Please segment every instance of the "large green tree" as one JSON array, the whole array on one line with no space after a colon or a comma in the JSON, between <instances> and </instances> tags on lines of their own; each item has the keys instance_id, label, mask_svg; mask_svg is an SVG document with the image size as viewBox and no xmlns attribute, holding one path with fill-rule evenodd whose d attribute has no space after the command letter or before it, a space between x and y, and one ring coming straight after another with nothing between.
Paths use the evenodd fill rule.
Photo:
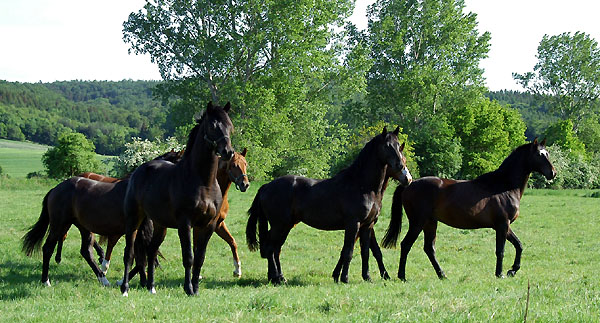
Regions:
<instances>
[{"instance_id":1,"label":"large green tree","mask_svg":"<svg viewBox=\"0 0 600 323\"><path fill-rule=\"evenodd\" d=\"M595 111L597 101L600 94L600 50L597 42L589 35L582 32L570 33L568 32L553 36L544 35L538 47L537 62L532 71L523 74L513 73L513 77L525 88L533 93L543 95L551 101L551 106L561 119L573 119L573 126L576 134L582 121Z\"/></svg>"},{"instance_id":2,"label":"large green tree","mask_svg":"<svg viewBox=\"0 0 600 323\"><path fill-rule=\"evenodd\" d=\"M353 83L354 78L348 78L346 61L339 58L347 49L341 41L343 29L339 28L350 14L353 6L353 0L249 0L235 1L153 0L147 2L142 10L131 14L124 24L124 39L135 53L150 54L166 83L160 88L164 99L176 100L171 106L170 120L174 127L180 127L191 121L191 116L209 100L219 103L231 101L233 105L232 118L237 131L232 140L237 148L248 147L248 156L256 178L292 172L315 176L324 175L332 158L344 148L343 143L329 138L345 138L345 127L324 118L334 102L333 93L349 96L347 92L333 90Z\"/></svg>"},{"instance_id":3,"label":"large green tree","mask_svg":"<svg viewBox=\"0 0 600 323\"><path fill-rule=\"evenodd\" d=\"M100 163L96 157L94 152L95 148L94 144L90 141L81 133L65 132L59 135L58 144L54 147L49 149L42 157L42 161L49 177L57 179L62 179L76 175L82 172L91 171L97 171L100 167Z\"/></svg>"}]
</instances>

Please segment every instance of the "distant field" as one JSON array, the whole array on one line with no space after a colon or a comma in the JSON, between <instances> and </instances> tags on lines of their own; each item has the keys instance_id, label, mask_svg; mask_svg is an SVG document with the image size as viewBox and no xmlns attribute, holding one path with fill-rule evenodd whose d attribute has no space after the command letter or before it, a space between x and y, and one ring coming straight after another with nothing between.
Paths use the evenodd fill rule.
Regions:
<instances>
[{"instance_id":1,"label":"distant field","mask_svg":"<svg viewBox=\"0 0 600 323\"><path fill-rule=\"evenodd\" d=\"M44 167L41 160L43 154L51 147L49 146L28 142L23 142L0 139L0 166L2 167L3 173L15 178L25 178L28 173L40 171L44 172ZM103 164L104 169L97 171L101 173L108 173L108 171L112 166L112 164L105 165ZM97 155L97 159L101 160L113 157L109 156Z\"/></svg>"},{"instance_id":2,"label":"distant field","mask_svg":"<svg viewBox=\"0 0 600 323\"><path fill-rule=\"evenodd\" d=\"M28 173L36 171L43 171L44 169L41 159L43 155L50 146L41 145L29 142L22 142L0 139L0 165L3 169L3 173L7 174L12 177L19 178L24 178Z\"/></svg>"}]
</instances>

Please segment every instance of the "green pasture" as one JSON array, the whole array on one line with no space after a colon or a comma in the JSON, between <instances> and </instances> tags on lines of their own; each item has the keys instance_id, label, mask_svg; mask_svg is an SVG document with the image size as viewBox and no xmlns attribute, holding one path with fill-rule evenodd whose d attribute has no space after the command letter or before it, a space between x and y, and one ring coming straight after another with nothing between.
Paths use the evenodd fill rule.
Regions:
<instances>
[{"instance_id":1,"label":"green pasture","mask_svg":"<svg viewBox=\"0 0 600 323\"><path fill-rule=\"evenodd\" d=\"M283 286L270 286L266 278L266 261L246 248L244 234L248 208L260 184L254 182L248 192L230 191L231 210L226 222L239 245L243 274L241 280L232 276L233 267L229 247L214 234L208 247L199 296L187 297L182 289L183 273L180 248L176 231L170 230L161 249L165 257L156 275L157 295L150 295L134 278L128 298L122 297L117 286L102 288L79 253L79 232L72 227L65 242L62 264L50 263L50 288L40 285L41 253L29 258L21 253L20 238L38 218L43 197L55 182L0 179L0 217L4 223L0 235L0 305L2 321L204 321L227 322L268 321L288 322L293 321L413 321L475 321L522 322L527 311L527 321L550 322L593 322L600 318L600 241L599 198L591 198L593 191L528 191L522 200L521 215L512 227L524 244L522 267L515 278L495 279L494 233L490 230L459 230L440 225L438 230L437 251L440 262L448 277L445 281L438 280L421 247L422 238L415 244L408 259L406 284L394 277L398 268L399 250L384 250L384 260L392 277L391 281L380 280L373 258L371 264L372 283L361 280L359 248L355 249L349 284L335 284L330 277L342 246L342 232L317 231L301 223L293 229L282 251L281 261L288 283ZM112 283L122 277L122 240L116 249L108 276ZM380 240L389 222L390 198L394 188L390 187L387 192L382 216L375 228ZM515 250L507 243L505 272L512 263ZM404 222L402 237L406 230L406 218Z\"/></svg>"},{"instance_id":2,"label":"green pasture","mask_svg":"<svg viewBox=\"0 0 600 323\"><path fill-rule=\"evenodd\" d=\"M2 167L3 173L14 178L25 178L30 172L46 172L42 163L42 155L51 147L29 142L23 142L0 139L0 167ZM101 164L102 169L97 171L100 173L108 173L112 166L114 157L110 156L96 155L96 158L101 161L109 160Z\"/></svg>"},{"instance_id":3,"label":"green pasture","mask_svg":"<svg viewBox=\"0 0 600 323\"><path fill-rule=\"evenodd\" d=\"M27 142L9 141L11 140L0 139L0 165L3 169L3 173L13 177L24 178L28 173L36 171L43 171L44 167L41 160L42 156L50 146L48 146Z\"/></svg>"}]
</instances>

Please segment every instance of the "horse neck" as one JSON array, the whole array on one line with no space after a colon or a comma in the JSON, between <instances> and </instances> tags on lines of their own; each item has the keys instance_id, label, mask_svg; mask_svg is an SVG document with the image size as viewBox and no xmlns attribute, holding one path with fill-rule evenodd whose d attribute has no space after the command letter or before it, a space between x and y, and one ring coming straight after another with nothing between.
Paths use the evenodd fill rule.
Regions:
<instances>
[{"instance_id":1,"label":"horse neck","mask_svg":"<svg viewBox=\"0 0 600 323\"><path fill-rule=\"evenodd\" d=\"M182 169L191 177L200 179L204 183L209 184L216 180L219 158L218 157L209 146L204 139L204 132L199 130L195 142L191 148L189 146L186 150L190 150L189 154L184 155L182 159L175 167Z\"/></svg>"},{"instance_id":2,"label":"horse neck","mask_svg":"<svg viewBox=\"0 0 600 323\"><path fill-rule=\"evenodd\" d=\"M218 184L219 184L221 191L221 195L224 196L226 195L232 183L228 173L230 162L226 162L224 167L219 167L216 175Z\"/></svg>"},{"instance_id":3,"label":"horse neck","mask_svg":"<svg viewBox=\"0 0 600 323\"><path fill-rule=\"evenodd\" d=\"M519 195L519 198L521 198L527 185L528 180L532 171L528 168L524 157L520 157L507 163L506 159L497 170L491 173L489 173L495 184L500 186L500 191L511 191Z\"/></svg>"},{"instance_id":4,"label":"horse neck","mask_svg":"<svg viewBox=\"0 0 600 323\"><path fill-rule=\"evenodd\" d=\"M356 162L349 168L350 172L354 174L354 177L359 179L358 182L361 188L378 193L383 192L384 188L383 188L386 170L386 164L378 159L378 158L373 155L357 164Z\"/></svg>"}]
</instances>

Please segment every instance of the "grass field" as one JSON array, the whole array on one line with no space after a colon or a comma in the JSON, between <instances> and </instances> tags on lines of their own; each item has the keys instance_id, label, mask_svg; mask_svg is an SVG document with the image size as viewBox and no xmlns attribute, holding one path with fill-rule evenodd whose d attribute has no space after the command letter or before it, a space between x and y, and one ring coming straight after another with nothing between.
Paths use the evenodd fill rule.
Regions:
<instances>
[{"instance_id":1,"label":"grass field","mask_svg":"<svg viewBox=\"0 0 600 323\"><path fill-rule=\"evenodd\" d=\"M13 177L24 178L28 173L36 171L43 171L44 169L41 159L43 154L50 147L28 142L20 142L0 139L0 165L3 169L3 173Z\"/></svg>"},{"instance_id":2,"label":"grass field","mask_svg":"<svg viewBox=\"0 0 600 323\"><path fill-rule=\"evenodd\" d=\"M52 262L50 268L51 288L41 286L41 254L28 258L20 252L20 239L28 227L37 221L43 197L55 183L12 178L0 180L0 215L4 228L0 232L0 292L1 321L177 321L181 320L231 322L254 321L485 321L514 322L523 321L529 292L528 321L549 322L596 322L600 316L600 238L599 198L590 198L592 191L527 191L522 200L521 215L512 227L524 244L522 267L515 278L495 279L494 233L490 230L457 230L441 224L438 229L437 251L439 260L448 277L444 282L439 280L421 248L422 236L409 254L406 284L394 277L398 268L399 250L384 250L384 260L392 277L392 281L383 281L378 276L375 263L371 258L371 274L374 279L371 283L361 281L359 250L357 246L350 269L350 284L334 284L330 277L342 246L342 232L317 231L302 224L293 229L283 249L281 263L288 282L284 287L267 285L265 260L256 253L250 253L245 244L244 231L247 218L246 212L260 184L253 183L248 192L231 191L230 196L231 212L226 222L239 243L243 275L240 280L232 276L233 267L229 247L215 234L211 239L202 273L204 277L197 297L187 297L182 289L183 273L180 248L176 231L170 229L161 249L166 258L156 276L157 295L149 295L146 290L138 287L139 279L134 279L128 298L123 298L117 286L102 288L79 253L79 233L72 227L63 251L63 262L59 265ZM122 277L122 249L125 244L121 241L116 249L107 279L113 282ZM392 187L387 191L383 214L375 228L380 240L388 223ZM514 248L507 243L504 271L508 270L514 257ZM406 232L406 219L402 235Z\"/></svg>"}]
</instances>

